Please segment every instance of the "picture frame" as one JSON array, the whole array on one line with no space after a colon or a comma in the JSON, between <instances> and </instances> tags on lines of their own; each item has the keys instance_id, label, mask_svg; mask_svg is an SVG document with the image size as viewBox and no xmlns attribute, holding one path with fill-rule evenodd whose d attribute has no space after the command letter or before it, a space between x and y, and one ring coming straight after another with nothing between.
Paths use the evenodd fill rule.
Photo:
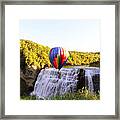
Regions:
<instances>
[{"instance_id":1,"label":"picture frame","mask_svg":"<svg viewBox=\"0 0 120 120\"><path fill-rule=\"evenodd\" d=\"M1 107L0 118L3 119L119 119L119 113L120 115L119 106L119 56L120 58L119 53L119 21L120 5L119 1L115 0L110 0L92 1L84 1L80 0L74 1L75 0L64 1L60 1L54 0L56 1L47 0L49 1L2 1L1 6L2 10L1 15L1 52L1 57L0 55L1 61L1 67L0 65L1 71L1 81L0 88L1 86L0 93L0 109ZM5 97L5 64L5 19L6 21L5 14L5 5L115 5L115 115L5 115L5 102L6 98Z\"/></svg>"}]
</instances>

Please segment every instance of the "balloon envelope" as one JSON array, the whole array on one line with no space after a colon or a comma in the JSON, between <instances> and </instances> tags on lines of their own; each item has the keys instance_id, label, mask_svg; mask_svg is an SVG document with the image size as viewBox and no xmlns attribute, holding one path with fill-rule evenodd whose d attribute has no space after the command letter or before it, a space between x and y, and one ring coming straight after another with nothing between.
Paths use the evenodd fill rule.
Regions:
<instances>
[{"instance_id":1,"label":"balloon envelope","mask_svg":"<svg viewBox=\"0 0 120 120\"><path fill-rule=\"evenodd\" d=\"M63 66L64 65L66 64L69 54L68 52L61 47L55 47L51 49L49 54L49 58L51 63L55 68L60 70Z\"/></svg>"}]
</instances>

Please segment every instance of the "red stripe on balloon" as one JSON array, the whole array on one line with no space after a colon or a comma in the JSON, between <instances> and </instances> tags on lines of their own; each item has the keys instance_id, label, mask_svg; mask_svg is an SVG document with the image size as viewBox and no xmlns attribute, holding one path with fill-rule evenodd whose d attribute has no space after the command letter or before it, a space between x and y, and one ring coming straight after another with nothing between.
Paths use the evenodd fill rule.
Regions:
<instances>
[{"instance_id":1,"label":"red stripe on balloon","mask_svg":"<svg viewBox=\"0 0 120 120\"><path fill-rule=\"evenodd\" d=\"M57 58L55 56L53 63L55 68L57 69L58 67Z\"/></svg>"},{"instance_id":2,"label":"red stripe on balloon","mask_svg":"<svg viewBox=\"0 0 120 120\"><path fill-rule=\"evenodd\" d=\"M62 47L61 58L61 62L63 65L64 61L64 49Z\"/></svg>"}]
</instances>

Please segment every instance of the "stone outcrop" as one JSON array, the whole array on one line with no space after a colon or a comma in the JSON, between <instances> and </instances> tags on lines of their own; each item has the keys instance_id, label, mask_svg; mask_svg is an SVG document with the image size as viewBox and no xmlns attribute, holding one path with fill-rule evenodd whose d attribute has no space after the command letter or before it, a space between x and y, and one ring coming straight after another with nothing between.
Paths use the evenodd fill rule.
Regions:
<instances>
[{"instance_id":1,"label":"stone outcrop","mask_svg":"<svg viewBox=\"0 0 120 120\"><path fill-rule=\"evenodd\" d=\"M23 70L20 71L20 93L21 97L23 95L29 95L34 89L34 85L36 81L38 73L40 72L40 70L32 68L33 67L28 68L30 67L26 67L23 72Z\"/></svg>"}]
</instances>

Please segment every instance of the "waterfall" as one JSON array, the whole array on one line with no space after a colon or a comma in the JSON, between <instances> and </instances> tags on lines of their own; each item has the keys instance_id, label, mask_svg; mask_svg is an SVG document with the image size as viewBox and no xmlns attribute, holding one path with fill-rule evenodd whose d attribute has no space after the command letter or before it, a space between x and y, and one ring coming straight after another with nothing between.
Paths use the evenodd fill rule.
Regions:
<instances>
[{"instance_id":1,"label":"waterfall","mask_svg":"<svg viewBox=\"0 0 120 120\"><path fill-rule=\"evenodd\" d=\"M93 80L92 79L93 75L98 74L99 74L99 69L93 68L86 68L85 71L85 76L87 77L88 83L88 90L92 93L94 90Z\"/></svg>"},{"instance_id":2,"label":"waterfall","mask_svg":"<svg viewBox=\"0 0 120 120\"><path fill-rule=\"evenodd\" d=\"M94 88L93 86L92 75L91 76L92 72L91 70L85 70L85 76L87 76L88 80L88 90L91 92L93 92Z\"/></svg>"},{"instance_id":3,"label":"waterfall","mask_svg":"<svg viewBox=\"0 0 120 120\"><path fill-rule=\"evenodd\" d=\"M34 88L33 94L37 96L38 99L49 99L50 97L59 95L59 96L69 92L74 92L76 90L77 78L75 72L76 72L75 69L66 69L68 68L61 69L60 74L61 72L61 77L59 80L58 75L58 70L57 70L53 68L49 68L49 69L42 70L39 74L36 82Z\"/></svg>"},{"instance_id":4,"label":"waterfall","mask_svg":"<svg viewBox=\"0 0 120 120\"><path fill-rule=\"evenodd\" d=\"M34 90L31 94L31 95L35 95L38 99L49 99L54 96L60 96L65 94L66 93L72 93L76 91L77 84L78 80L78 75L80 70L80 66L79 68L72 67L74 68L62 68L60 71L60 73L61 75L59 79L58 74L58 70L54 68L50 68L41 70L41 71L38 76L37 79L36 84L35 82ZM94 89L93 84L92 77L94 74L98 74L99 73L99 69L94 69L84 68L85 72L85 76L87 76L88 80L88 88L90 92L91 90L91 93Z\"/></svg>"}]
</instances>

